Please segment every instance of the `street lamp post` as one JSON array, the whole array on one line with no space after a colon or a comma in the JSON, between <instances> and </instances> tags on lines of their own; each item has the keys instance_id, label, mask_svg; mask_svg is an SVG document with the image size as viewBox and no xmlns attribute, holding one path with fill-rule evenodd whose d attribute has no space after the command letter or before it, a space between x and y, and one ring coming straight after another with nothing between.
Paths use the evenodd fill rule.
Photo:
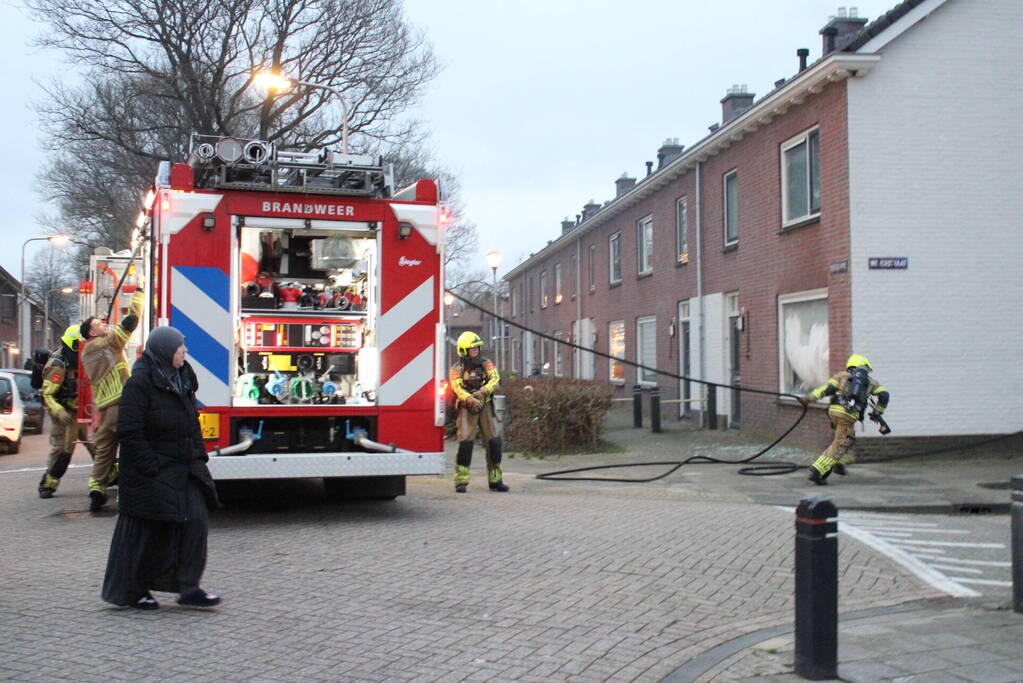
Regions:
<instances>
[{"instance_id":1,"label":"street lamp post","mask_svg":"<svg viewBox=\"0 0 1023 683\"><path fill-rule=\"evenodd\" d=\"M69 286L51 289L46 294L44 305L44 337L47 347L51 346L49 336L50 336L49 323L49 313L50 295L55 292L59 292L66 295L73 293L73 288Z\"/></svg>"},{"instance_id":2,"label":"street lamp post","mask_svg":"<svg viewBox=\"0 0 1023 683\"><path fill-rule=\"evenodd\" d=\"M297 80L278 74L267 72L260 72L253 75L253 82L269 89L287 89L295 85L328 90L337 97L342 109L342 153L348 155L348 121L349 117L347 103L342 93L334 87L326 84Z\"/></svg>"},{"instance_id":3,"label":"street lamp post","mask_svg":"<svg viewBox=\"0 0 1023 683\"><path fill-rule=\"evenodd\" d=\"M498 367L503 369L503 343L499 341L499 332L500 322L497 318L498 313L497 310L498 294L497 285L497 270L501 264L503 256L499 251L488 251L485 257L487 264L492 269L493 277L492 316L491 323Z\"/></svg>"},{"instance_id":4,"label":"street lamp post","mask_svg":"<svg viewBox=\"0 0 1023 683\"><path fill-rule=\"evenodd\" d=\"M17 327L19 348L30 350L25 353L30 353L31 341L31 324L25 325L25 302L27 298L25 280L25 249L29 242L46 240L55 246L64 246L71 241L68 235L60 233L45 237L30 238L24 241L21 250L20 295L18 302L18 322Z\"/></svg>"}]
</instances>

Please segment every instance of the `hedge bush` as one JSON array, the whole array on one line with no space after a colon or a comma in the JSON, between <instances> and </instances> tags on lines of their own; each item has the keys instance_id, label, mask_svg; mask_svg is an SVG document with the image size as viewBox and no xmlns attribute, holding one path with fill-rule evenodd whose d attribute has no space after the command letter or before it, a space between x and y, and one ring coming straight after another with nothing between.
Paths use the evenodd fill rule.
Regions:
<instances>
[{"instance_id":1,"label":"hedge bush","mask_svg":"<svg viewBox=\"0 0 1023 683\"><path fill-rule=\"evenodd\" d=\"M504 433L507 449L529 453L556 454L594 450L599 446L603 420L611 405L612 388L606 383L592 381L560 378L549 379L533 378L502 381L503 392L507 397L507 410Z\"/></svg>"}]
</instances>

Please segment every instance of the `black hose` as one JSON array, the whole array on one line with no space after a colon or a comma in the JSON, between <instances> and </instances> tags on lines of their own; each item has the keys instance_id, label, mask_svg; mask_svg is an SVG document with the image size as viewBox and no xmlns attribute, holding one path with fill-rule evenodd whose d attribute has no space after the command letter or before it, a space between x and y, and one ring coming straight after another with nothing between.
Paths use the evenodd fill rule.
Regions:
<instances>
[{"instance_id":1,"label":"black hose","mask_svg":"<svg viewBox=\"0 0 1023 683\"><path fill-rule=\"evenodd\" d=\"M122 287L123 283L131 268L139 252L148 237L144 235L139 238L138 243L132 253L129 261L116 286L112 296L110 302L106 316L109 321L112 313L119 293Z\"/></svg>"},{"instance_id":2,"label":"black hose","mask_svg":"<svg viewBox=\"0 0 1023 683\"><path fill-rule=\"evenodd\" d=\"M792 425L769 445L753 455L739 460L725 460L703 455L696 455L680 461L616 464L570 469L536 475L539 480L602 481L633 483L644 483L659 480L671 474L686 464L696 463L742 464L751 462L771 450L795 429L806 416L809 407L801 404L802 412ZM538 336L575 349L613 360L617 362L678 380L738 391L778 397L800 398L796 395L734 385L722 384L680 375L627 360L542 333L498 315L450 290L446 290L448 294L465 304L509 325ZM656 466L670 466L669 470L655 477L633 479L596 477L567 477L562 475L598 470L628 467ZM741 467L737 473L752 476L769 476L787 474L801 469L805 466L787 462Z\"/></svg>"}]
</instances>

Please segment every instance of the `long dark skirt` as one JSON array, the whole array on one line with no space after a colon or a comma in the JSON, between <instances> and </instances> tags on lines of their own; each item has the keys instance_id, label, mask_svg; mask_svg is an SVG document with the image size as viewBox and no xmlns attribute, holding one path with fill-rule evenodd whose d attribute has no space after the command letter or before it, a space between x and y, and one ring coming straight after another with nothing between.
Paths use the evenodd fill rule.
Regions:
<instances>
[{"instance_id":1,"label":"long dark skirt","mask_svg":"<svg viewBox=\"0 0 1023 683\"><path fill-rule=\"evenodd\" d=\"M182 523L148 520L121 514L118 519L111 543L102 591L102 600L120 606L133 604L150 590L182 593L199 586L205 568L207 557L208 516L206 499L197 483L189 476L187 490L187 522Z\"/></svg>"}]
</instances>

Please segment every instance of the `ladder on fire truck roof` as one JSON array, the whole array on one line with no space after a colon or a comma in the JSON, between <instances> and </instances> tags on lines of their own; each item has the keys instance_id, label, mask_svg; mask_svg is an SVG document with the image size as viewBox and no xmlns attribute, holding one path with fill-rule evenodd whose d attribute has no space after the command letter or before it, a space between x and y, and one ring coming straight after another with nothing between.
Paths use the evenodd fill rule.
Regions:
<instances>
[{"instance_id":1,"label":"ladder on fire truck roof","mask_svg":"<svg viewBox=\"0 0 1023 683\"><path fill-rule=\"evenodd\" d=\"M393 170L389 167L385 170L379 156L346 154L328 149L305 152L278 149L274 143L262 140L192 134L188 163L195 169L195 187L202 189L227 189L388 198L394 189Z\"/></svg>"}]
</instances>

